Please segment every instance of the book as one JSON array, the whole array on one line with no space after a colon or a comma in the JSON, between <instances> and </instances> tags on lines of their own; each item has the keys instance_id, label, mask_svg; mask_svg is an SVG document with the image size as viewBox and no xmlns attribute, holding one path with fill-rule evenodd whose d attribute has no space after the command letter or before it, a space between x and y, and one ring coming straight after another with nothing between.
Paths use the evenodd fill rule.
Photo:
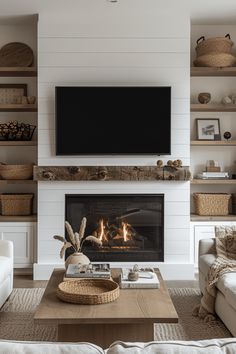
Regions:
<instances>
[{"instance_id":1,"label":"book","mask_svg":"<svg viewBox=\"0 0 236 354\"><path fill-rule=\"evenodd\" d=\"M123 268L120 277L120 287L124 289L129 288L160 288L160 283L158 278L155 272L149 271L139 271L139 276L138 280L134 281L130 281L128 280L128 276L129 272L133 269L125 268Z\"/></svg>"},{"instance_id":2,"label":"book","mask_svg":"<svg viewBox=\"0 0 236 354\"><path fill-rule=\"evenodd\" d=\"M74 279L83 278L105 278L109 279L111 276L110 264L91 264L87 265L75 264L69 264L65 274L64 280L70 279L70 280Z\"/></svg>"}]
</instances>

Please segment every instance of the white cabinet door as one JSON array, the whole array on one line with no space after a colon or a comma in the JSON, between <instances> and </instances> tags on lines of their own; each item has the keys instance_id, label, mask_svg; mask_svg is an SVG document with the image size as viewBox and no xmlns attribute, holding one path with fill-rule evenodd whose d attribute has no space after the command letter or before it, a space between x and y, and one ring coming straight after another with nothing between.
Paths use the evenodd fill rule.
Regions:
<instances>
[{"instance_id":1,"label":"white cabinet door","mask_svg":"<svg viewBox=\"0 0 236 354\"><path fill-rule=\"evenodd\" d=\"M34 225L21 225L23 224L14 225L14 223L6 223L0 223L0 239L5 240L9 240L13 242L14 248L14 268L25 268L32 267L34 260Z\"/></svg>"}]
</instances>

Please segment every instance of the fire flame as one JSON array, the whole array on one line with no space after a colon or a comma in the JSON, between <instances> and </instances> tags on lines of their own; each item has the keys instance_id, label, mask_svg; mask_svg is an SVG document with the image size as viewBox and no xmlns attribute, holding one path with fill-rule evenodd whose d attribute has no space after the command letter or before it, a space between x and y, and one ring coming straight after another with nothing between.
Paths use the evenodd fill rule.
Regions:
<instances>
[{"instance_id":1,"label":"fire flame","mask_svg":"<svg viewBox=\"0 0 236 354\"><path fill-rule=\"evenodd\" d=\"M132 232L131 225L125 222L121 223L120 227L117 227L113 225L109 225L109 223L108 222L104 222L104 219L100 219L98 223L98 227L96 231L96 234L98 238L101 242L106 243L110 239L111 233L111 232L114 233L114 229L116 230L116 234L112 234L114 235L112 237L116 238L120 238L123 239L123 242L126 242L132 239Z\"/></svg>"}]
</instances>

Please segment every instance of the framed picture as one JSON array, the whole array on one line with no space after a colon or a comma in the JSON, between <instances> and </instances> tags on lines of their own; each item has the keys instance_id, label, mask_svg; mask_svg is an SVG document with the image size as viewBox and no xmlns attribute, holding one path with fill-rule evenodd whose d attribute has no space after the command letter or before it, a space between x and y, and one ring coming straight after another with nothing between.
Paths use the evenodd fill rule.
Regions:
<instances>
[{"instance_id":1,"label":"framed picture","mask_svg":"<svg viewBox=\"0 0 236 354\"><path fill-rule=\"evenodd\" d=\"M218 118L198 118L200 119L196 119L197 133L197 139L200 140L221 140L220 129L220 123Z\"/></svg>"},{"instance_id":2,"label":"framed picture","mask_svg":"<svg viewBox=\"0 0 236 354\"><path fill-rule=\"evenodd\" d=\"M22 102L22 96L27 96L27 84L0 84L0 104L21 104Z\"/></svg>"}]
</instances>

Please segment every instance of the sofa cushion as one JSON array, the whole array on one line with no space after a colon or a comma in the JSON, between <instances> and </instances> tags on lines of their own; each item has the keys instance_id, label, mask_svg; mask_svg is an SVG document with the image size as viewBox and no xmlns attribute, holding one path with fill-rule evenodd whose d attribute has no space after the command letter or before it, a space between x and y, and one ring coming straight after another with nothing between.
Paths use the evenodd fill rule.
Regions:
<instances>
[{"instance_id":1,"label":"sofa cushion","mask_svg":"<svg viewBox=\"0 0 236 354\"><path fill-rule=\"evenodd\" d=\"M12 260L8 257L0 256L0 283L2 283L9 275L12 271Z\"/></svg>"},{"instance_id":2,"label":"sofa cushion","mask_svg":"<svg viewBox=\"0 0 236 354\"><path fill-rule=\"evenodd\" d=\"M218 257L214 254L206 254L199 257L199 269L205 276L208 273L209 269L216 259Z\"/></svg>"},{"instance_id":3,"label":"sofa cushion","mask_svg":"<svg viewBox=\"0 0 236 354\"><path fill-rule=\"evenodd\" d=\"M200 341L172 341L160 342L138 343L129 343L117 342L111 345L106 354L171 354L221 354L225 353L230 354L236 354L236 338L231 339L216 339Z\"/></svg>"},{"instance_id":4,"label":"sofa cushion","mask_svg":"<svg viewBox=\"0 0 236 354\"><path fill-rule=\"evenodd\" d=\"M231 272L233 273L228 273L224 275L219 279L217 283L217 287L224 295L227 302L236 310L236 272Z\"/></svg>"},{"instance_id":5,"label":"sofa cushion","mask_svg":"<svg viewBox=\"0 0 236 354\"><path fill-rule=\"evenodd\" d=\"M65 343L33 342L26 342L0 340L0 353L9 354L68 354L104 354L103 349L93 344L87 343Z\"/></svg>"}]
</instances>

